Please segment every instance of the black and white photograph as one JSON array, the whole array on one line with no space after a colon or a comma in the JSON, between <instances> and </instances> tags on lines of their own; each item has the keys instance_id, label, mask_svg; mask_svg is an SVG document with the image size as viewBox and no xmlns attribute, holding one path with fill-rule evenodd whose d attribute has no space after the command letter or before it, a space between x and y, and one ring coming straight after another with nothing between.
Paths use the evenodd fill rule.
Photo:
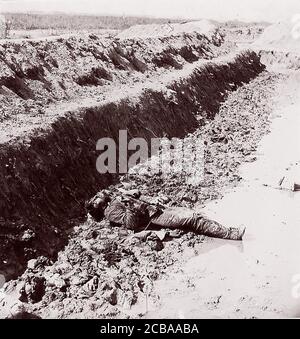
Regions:
<instances>
[{"instance_id":1,"label":"black and white photograph","mask_svg":"<svg viewBox=\"0 0 300 339\"><path fill-rule=\"evenodd\" d=\"M116 334L130 336L142 331L146 334L200 334L201 321L205 319L300 319L300 0L150 0L0 0L0 319L98 320L98 335ZM138 321L146 326L126 325L131 321Z\"/></svg>"}]
</instances>

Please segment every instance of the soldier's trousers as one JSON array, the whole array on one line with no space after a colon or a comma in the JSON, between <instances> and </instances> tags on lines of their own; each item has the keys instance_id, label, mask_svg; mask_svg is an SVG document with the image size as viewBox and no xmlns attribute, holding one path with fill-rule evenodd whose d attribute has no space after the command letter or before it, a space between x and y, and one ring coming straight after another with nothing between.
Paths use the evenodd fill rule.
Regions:
<instances>
[{"instance_id":1,"label":"soldier's trousers","mask_svg":"<svg viewBox=\"0 0 300 339\"><path fill-rule=\"evenodd\" d=\"M227 239L232 240L241 240L239 237L239 230L235 228L227 228L216 222L208 219L199 213L187 208L183 208L168 208L163 211L160 215L153 218L152 220L152 224L163 228L176 229L191 231L195 232L197 234L203 235L215 238Z\"/></svg>"}]
</instances>

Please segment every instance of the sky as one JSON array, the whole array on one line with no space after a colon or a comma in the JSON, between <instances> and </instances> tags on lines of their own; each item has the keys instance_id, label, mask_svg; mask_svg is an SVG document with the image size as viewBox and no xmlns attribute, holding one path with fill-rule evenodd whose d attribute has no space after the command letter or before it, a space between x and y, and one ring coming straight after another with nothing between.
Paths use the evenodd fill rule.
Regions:
<instances>
[{"instance_id":1,"label":"sky","mask_svg":"<svg viewBox=\"0 0 300 339\"><path fill-rule=\"evenodd\" d=\"M197 19L205 18L219 20L234 20L236 19L244 21L264 21L275 22L283 20L290 19L295 15L300 14L300 0L149 0L151 1L143 0L0 0L0 11L5 12L28 12L32 11L41 12L53 12L57 11L70 13L97 14L130 15L134 15L164 17L174 18L175 17Z\"/></svg>"}]
</instances>

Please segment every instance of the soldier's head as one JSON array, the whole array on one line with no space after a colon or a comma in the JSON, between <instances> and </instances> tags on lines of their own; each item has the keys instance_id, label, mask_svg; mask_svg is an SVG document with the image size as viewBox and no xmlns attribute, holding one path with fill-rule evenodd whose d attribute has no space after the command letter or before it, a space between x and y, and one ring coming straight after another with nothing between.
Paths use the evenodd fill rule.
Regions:
<instances>
[{"instance_id":1,"label":"soldier's head","mask_svg":"<svg viewBox=\"0 0 300 339\"><path fill-rule=\"evenodd\" d=\"M111 200L110 196L108 191L102 190L104 191L99 192L96 196L86 203L86 209L89 214L98 222L100 222L104 217L104 212L108 205Z\"/></svg>"}]
</instances>

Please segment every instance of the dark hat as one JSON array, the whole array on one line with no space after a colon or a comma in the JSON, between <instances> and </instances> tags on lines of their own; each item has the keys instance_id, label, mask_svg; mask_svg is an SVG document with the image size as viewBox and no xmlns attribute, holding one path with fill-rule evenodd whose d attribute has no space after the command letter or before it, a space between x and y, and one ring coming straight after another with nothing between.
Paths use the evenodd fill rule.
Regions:
<instances>
[{"instance_id":1,"label":"dark hat","mask_svg":"<svg viewBox=\"0 0 300 339\"><path fill-rule=\"evenodd\" d=\"M109 192L104 190L100 192L94 197L89 201L86 204L86 209L89 214L98 222L100 222L104 217L104 212L108 205L108 204L111 200L109 193Z\"/></svg>"}]
</instances>

